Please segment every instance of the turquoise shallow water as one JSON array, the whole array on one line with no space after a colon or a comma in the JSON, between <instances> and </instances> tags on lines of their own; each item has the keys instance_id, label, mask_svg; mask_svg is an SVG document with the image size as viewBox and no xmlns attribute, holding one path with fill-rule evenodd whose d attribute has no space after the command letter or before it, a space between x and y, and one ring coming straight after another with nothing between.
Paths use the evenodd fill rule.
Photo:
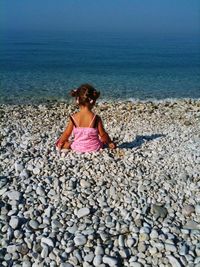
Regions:
<instances>
[{"instance_id":1,"label":"turquoise shallow water","mask_svg":"<svg viewBox=\"0 0 200 267\"><path fill-rule=\"evenodd\" d=\"M106 99L110 100L115 99L139 99L143 100L152 99L179 98L200 98L200 40L196 37L181 37L135 36L130 34L88 33L59 33L55 34L41 33L13 33L2 33L0 44L0 103L30 103L43 102L47 100L69 100L68 91L78 86L82 83L92 83L102 94L102 99Z\"/></svg>"}]
</instances>

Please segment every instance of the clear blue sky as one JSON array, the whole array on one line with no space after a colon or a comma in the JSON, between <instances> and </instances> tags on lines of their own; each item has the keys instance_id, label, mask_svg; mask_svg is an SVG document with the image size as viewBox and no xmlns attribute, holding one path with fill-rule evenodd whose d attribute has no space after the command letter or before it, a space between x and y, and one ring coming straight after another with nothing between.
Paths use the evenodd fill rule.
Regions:
<instances>
[{"instance_id":1,"label":"clear blue sky","mask_svg":"<svg viewBox=\"0 0 200 267\"><path fill-rule=\"evenodd\" d=\"M200 0L57 0L0 0L0 30L20 30L60 31L115 31L126 31L136 33L158 33L163 32L167 33L194 34L200 33Z\"/></svg>"}]
</instances>

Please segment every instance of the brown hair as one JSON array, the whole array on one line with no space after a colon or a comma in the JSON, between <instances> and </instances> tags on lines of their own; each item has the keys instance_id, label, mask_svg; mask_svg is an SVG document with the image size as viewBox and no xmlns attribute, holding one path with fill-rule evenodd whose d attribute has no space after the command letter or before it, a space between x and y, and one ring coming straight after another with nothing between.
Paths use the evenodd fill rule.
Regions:
<instances>
[{"instance_id":1,"label":"brown hair","mask_svg":"<svg viewBox=\"0 0 200 267\"><path fill-rule=\"evenodd\" d=\"M100 95L100 92L96 91L96 90L92 85L88 84L82 84L81 86L76 89L72 90L71 92L71 96L76 98L78 100L78 104L83 105L87 105L95 103L95 102Z\"/></svg>"}]
</instances>

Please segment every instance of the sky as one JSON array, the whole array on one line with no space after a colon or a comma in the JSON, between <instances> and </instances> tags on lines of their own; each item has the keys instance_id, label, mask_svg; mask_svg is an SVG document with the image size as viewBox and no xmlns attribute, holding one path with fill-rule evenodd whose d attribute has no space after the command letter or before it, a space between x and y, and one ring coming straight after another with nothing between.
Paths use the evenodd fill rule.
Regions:
<instances>
[{"instance_id":1,"label":"sky","mask_svg":"<svg viewBox=\"0 0 200 267\"><path fill-rule=\"evenodd\" d=\"M0 0L0 31L59 31L73 31L114 32L151 33L159 34L164 32L171 34L200 34L200 0L57 0Z\"/></svg>"}]
</instances>

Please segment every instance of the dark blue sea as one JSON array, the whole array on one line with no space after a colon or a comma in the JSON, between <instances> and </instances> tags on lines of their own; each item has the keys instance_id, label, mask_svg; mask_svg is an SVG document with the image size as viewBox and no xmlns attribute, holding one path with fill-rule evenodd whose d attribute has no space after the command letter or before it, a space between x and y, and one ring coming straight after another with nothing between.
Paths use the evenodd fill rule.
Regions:
<instances>
[{"instance_id":1,"label":"dark blue sea","mask_svg":"<svg viewBox=\"0 0 200 267\"><path fill-rule=\"evenodd\" d=\"M148 100L176 98L200 98L200 38L196 36L157 36L153 35L139 36L129 33L66 33L12 32L0 33L0 103L36 103L45 102L49 100L68 101L69 97L68 92L82 83L90 83L101 91L101 100Z\"/></svg>"}]
</instances>

